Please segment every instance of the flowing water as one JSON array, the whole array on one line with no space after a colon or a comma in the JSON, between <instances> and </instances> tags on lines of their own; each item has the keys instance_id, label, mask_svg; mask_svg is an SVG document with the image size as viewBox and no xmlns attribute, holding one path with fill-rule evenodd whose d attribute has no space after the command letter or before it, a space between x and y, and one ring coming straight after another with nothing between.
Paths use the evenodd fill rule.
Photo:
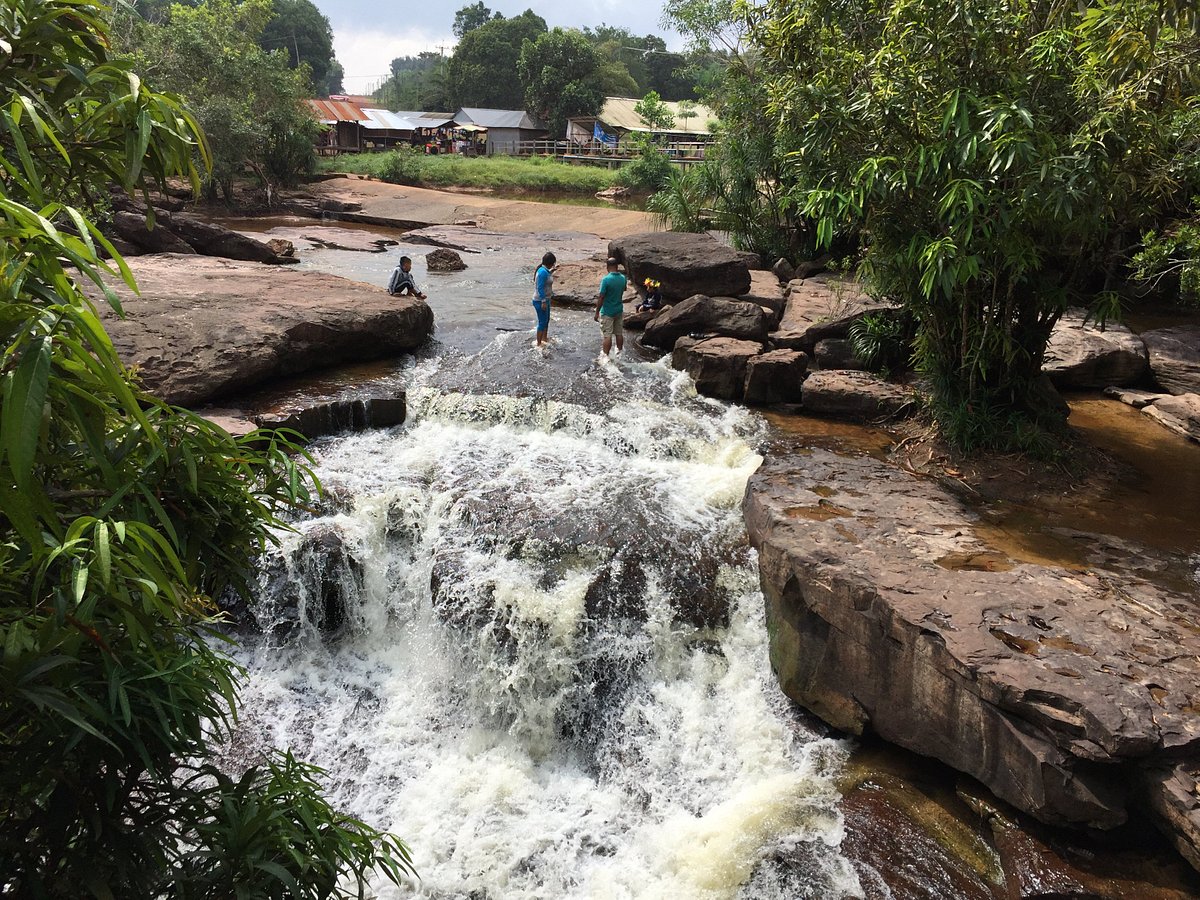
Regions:
<instances>
[{"instance_id":1,"label":"flowing water","mask_svg":"<svg viewBox=\"0 0 1200 900\"><path fill-rule=\"evenodd\" d=\"M629 345L618 361L598 360L599 332L587 311L554 310L549 350L534 350L530 279L542 246L463 255L470 268L446 277L425 272L426 246L399 242L384 254L338 249L309 225L285 223L270 234L297 240L304 266L382 285L400 253L407 253L438 317L436 340L417 360L367 364L247 398L247 409L280 408L315 397L407 389L410 420L401 428L322 441L313 448L328 500L320 513L298 522L264 564L252 611L260 628L243 637L238 659L247 669L240 726L229 752L249 760L263 746L284 747L328 770L324 782L335 805L409 841L422 881L403 890L377 883L379 895L490 900L505 898L890 898L999 896L1005 888L980 876L962 847L978 843L986 863L993 854L967 815L959 829L971 840L946 843L944 823L925 828L853 793L843 807L839 789L864 762L847 763L850 746L812 731L781 696L770 670L755 556L747 544L739 503L761 452L792 446L799 427L808 441L879 454L892 442L886 433L823 423L780 421L696 396L689 379ZM1006 527L1042 535L1043 520L1030 527L1006 520Z\"/></svg>"},{"instance_id":2,"label":"flowing water","mask_svg":"<svg viewBox=\"0 0 1200 900\"><path fill-rule=\"evenodd\" d=\"M431 356L389 376L409 390L409 422L401 428L340 438L316 446L317 471L331 498L329 510L299 523L264 567L254 611L263 633L244 642L239 660L249 668L237 747L281 746L322 766L333 803L409 841L421 876L419 896L442 898L783 898L861 896L859 877L837 848L843 832L834 783L847 748L796 723L769 670L755 558L747 543L739 506L746 481L758 464L763 423L746 411L696 397L686 376L632 354L615 362L597 360L599 332L588 313L556 312L549 352L531 349L532 324L522 259L481 298L430 290L439 318L439 342ZM497 306L470 320L462 308L484 302ZM332 533L339 551L332 555L312 550Z\"/></svg>"}]
</instances>

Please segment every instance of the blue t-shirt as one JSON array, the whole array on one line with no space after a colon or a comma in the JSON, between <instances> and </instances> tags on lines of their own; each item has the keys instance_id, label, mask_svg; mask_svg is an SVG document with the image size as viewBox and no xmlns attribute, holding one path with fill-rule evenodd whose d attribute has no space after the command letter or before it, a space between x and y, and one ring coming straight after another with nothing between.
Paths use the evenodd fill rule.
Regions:
<instances>
[{"instance_id":1,"label":"blue t-shirt","mask_svg":"<svg viewBox=\"0 0 1200 900\"><path fill-rule=\"evenodd\" d=\"M620 314L623 310L622 299L626 289L627 281L625 276L618 272L610 272L602 279L599 292L602 300L600 311L601 315L610 317Z\"/></svg>"},{"instance_id":2,"label":"blue t-shirt","mask_svg":"<svg viewBox=\"0 0 1200 900\"><path fill-rule=\"evenodd\" d=\"M540 265L537 270L535 277L536 301L545 301L550 299L550 289L549 287L552 282L552 273L544 265Z\"/></svg>"}]
</instances>

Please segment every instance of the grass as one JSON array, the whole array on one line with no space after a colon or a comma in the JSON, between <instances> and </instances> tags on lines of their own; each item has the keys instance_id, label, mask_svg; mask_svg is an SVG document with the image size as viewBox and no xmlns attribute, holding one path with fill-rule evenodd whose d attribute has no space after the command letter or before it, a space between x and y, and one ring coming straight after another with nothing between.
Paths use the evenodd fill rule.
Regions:
<instances>
[{"instance_id":1,"label":"grass","mask_svg":"<svg viewBox=\"0 0 1200 900\"><path fill-rule=\"evenodd\" d=\"M322 172L339 172L371 176L388 182L436 188L453 187L485 188L503 191L519 191L589 195L617 184L617 171L599 167L570 165L547 158L484 157L468 158L457 155L429 155L401 152L344 155L320 160L318 170Z\"/></svg>"}]
</instances>

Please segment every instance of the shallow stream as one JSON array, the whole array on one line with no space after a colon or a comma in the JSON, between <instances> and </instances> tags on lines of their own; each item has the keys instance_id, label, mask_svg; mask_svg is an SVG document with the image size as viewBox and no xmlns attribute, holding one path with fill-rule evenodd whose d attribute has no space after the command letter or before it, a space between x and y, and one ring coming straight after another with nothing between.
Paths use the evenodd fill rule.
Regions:
<instances>
[{"instance_id":1,"label":"shallow stream","mask_svg":"<svg viewBox=\"0 0 1200 900\"><path fill-rule=\"evenodd\" d=\"M696 396L688 378L628 346L622 358L599 360L599 331L588 312L555 309L549 350L534 350L530 279L540 251L463 255L470 268L446 277L424 272L425 246L400 244L379 255L331 248L305 251L301 265L383 285L401 252L408 252L437 317L437 341L416 361L358 367L249 398L250 405L281 408L308 397L403 387L408 392L409 422L400 428L321 441L313 448L329 500L324 513L298 523L264 567L254 613L264 633L244 641L238 657L248 670L235 753L280 745L323 767L333 803L409 841L421 879L418 896L470 900L510 898L817 898L893 896L870 864L846 858L838 786L850 747L805 725L779 692L769 668L755 556L747 544L740 507L745 484L779 430L758 414ZM871 451L884 437L859 429L860 449ZM340 551L332 557L312 549L331 534ZM327 600L331 589L346 607L331 622ZM411 896L380 883L380 896Z\"/></svg>"}]
</instances>

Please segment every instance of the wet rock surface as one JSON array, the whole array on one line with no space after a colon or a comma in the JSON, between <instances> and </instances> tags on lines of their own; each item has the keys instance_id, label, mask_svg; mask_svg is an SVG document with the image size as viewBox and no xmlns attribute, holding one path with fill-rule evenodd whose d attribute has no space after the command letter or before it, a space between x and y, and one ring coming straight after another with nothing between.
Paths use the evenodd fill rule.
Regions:
<instances>
[{"instance_id":1,"label":"wet rock surface","mask_svg":"<svg viewBox=\"0 0 1200 900\"><path fill-rule=\"evenodd\" d=\"M761 343L725 337L717 337L701 340L685 337L677 341L672 356L672 364L674 368L687 371L695 382L697 391L706 396L738 402L743 398L748 363L762 351Z\"/></svg>"},{"instance_id":2,"label":"wet rock surface","mask_svg":"<svg viewBox=\"0 0 1200 900\"><path fill-rule=\"evenodd\" d=\"M623 263L631 283L641 283L648 277L661 282L662 297L669 300L681 300L697 294L739 296L750 291L751 281L748 264L736 251L719 243L709 235L668 232L653 232L625 236L608 243L608 255Z\"/></svg>"},{"instance_id":3,"label":"wet rock surface","mask_svg":"<svg viewBox=\"0 0 1200 900\"><path fill-rule=\"evenodd\" d=\"M1070 308L1052 330L1042 369L1059 389L1102 388L1137 384L1148 375L1149 366L1146 344L1126 326L1109 322L1103 329L1086 319L1086 310Z\"/></svg>"},{"instance_id":4,"label":"wet rock surface","mask_svg":"<svg viewBox=\"0 0 1200 900\"><path fill-rule=\"evenodd\" d=\"M1149 582L1131 572L1062 568L1013 560L978 537L976 516L942 487L872 458L848 458L817 449L810 456L768 461L748 483L743 509L752 543L759 551L761 579L768 610L772 662L785 693L835 726L856 733L869 732L975 776L1003 799L1047 823L1110 828L1125 822L1132 808L1151 808L1159 828L1189 845L1196 833L1197 809L1172 797L1170 784L1137 777L1173 761L1198 759L1197 685L1200 681L1200 639L1195 598ZM1143 549L1138 564L1156 553Z\"/></svg>"},{"instance_id":5,"label":"wet rock surface","mask_svg":"<svg viewBox=\"0 0 1200 900\"><path fill-rule=\"evenodd\" d=\"M430 307L416 298L390 297L379 288L316 272L195 256L159 255L129 260L142 293L136 297L122 285L115 286L127 314L120 318L98 297L101 316L124 363L136 367L144 386L170 403L194 405L256 386L267 379L310 371L345 362L391 356L413 351L428 339L434 322Z\"/></svg>"}]
</instances>

